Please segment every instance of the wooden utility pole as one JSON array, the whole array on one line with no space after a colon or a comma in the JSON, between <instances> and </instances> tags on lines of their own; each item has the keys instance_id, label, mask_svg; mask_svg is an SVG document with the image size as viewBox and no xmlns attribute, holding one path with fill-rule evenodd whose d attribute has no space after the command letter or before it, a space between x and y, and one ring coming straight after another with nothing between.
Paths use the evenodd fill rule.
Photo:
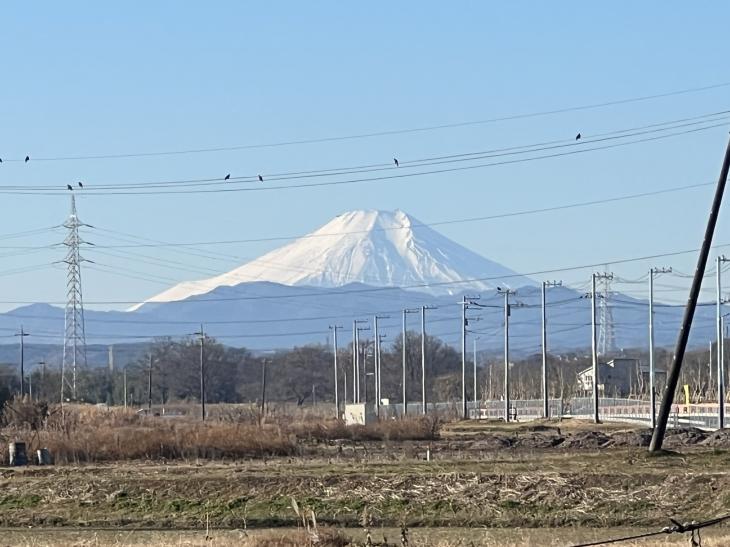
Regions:
<instances>
[{"instance_id":1,"label":"wooden utility pole","mask_svg":"<svg viewBox=\"0 0 730 547\"><path fill-rule=\"evenodd\" d=\"M707 225L683 319L682 325L679 332L673 359L671 367L669 371L656 425L649 448L650 453L661 450L669 416L679 378L694 315L703 279L722 200L730 167L730 142L728 142Z\"/></svg>"}]
</instances>

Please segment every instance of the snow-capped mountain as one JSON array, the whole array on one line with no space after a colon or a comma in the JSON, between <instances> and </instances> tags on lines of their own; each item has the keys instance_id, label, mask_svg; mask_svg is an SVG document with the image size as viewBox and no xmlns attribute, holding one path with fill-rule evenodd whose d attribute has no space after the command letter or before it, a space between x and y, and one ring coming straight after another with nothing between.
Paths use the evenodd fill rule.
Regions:
<instances>
[{"instance_id":1,"label":"snow-capped mountain","mask_svg":"<svg viewBox=\"0 0 730 547\"><path fill-rule=\"evenodd\" d=\"M360 211L341 214L317 230L224 274L207 279L183 282L151 298L145 302L172 302L207 293L221 287L230 287L253 282L270 282L288 286L340 287L354 282L376 287L395 286L440 295L489 290L498 285L513 287L535 285L534 281L477 254L456 243L402 211Z\"/></svg>"}]
</instances>

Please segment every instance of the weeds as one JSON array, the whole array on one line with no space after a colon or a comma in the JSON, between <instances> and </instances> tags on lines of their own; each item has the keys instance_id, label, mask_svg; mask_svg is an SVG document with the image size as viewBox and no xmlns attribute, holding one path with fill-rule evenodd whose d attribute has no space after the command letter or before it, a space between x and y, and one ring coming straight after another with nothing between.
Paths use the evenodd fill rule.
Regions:
<instances>
[{"instance_id":1,"label":"weeds","mask_svg":"<svg viewBox=\"0 0 730 547\"><path fill-rule=\"evenodd\" d=\"M131 460L212 460L293 456L301 454L302 442L328 442L336 440L367 441L429 440L437 438L441 423L438 418L429 416L379 422L365 426L346 426L342 421L322 418L315 415L297 417L278 415L268 418L267 422L259 425L256 414L244 408L219 409L215 418L202 422L186 416L145 416L130 410L82 405L65 405L62 412L60 407L16 399L6 404L3 414L4 427L0 432L0 438L26 440L30 454L40 448L48 448L57 463L89 463ZM0 454L0 464L7 463L7 453Z\"/></svg>"}]
</instances>

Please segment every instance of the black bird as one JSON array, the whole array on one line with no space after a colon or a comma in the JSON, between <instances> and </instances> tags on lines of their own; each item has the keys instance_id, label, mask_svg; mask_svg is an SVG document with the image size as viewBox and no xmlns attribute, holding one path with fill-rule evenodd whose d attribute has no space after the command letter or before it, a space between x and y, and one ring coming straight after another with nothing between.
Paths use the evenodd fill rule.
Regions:
<instances>
[{"instance_id":1,"label":"black bird","mask_svg":"<svg viewBox=\"0 0 730 547\"><path fill-rule=\"evenodd\" d=\"M67 188L69 191L73 191L73 187L69 184L67 184Z\"/></svg>"},{"instance_id":2,"label":"black bird","mask_svg":"<svg viewBox=\"0 0 730 547\"><path fill-rule=\"evenodd\" d=\"M27 155L25 158L25 162L27 163L30 159L31 158Z\"/></svg>"},{"instance_id":3,"label":"black bird","mask_svg":"<svg viewBox=\"0 0 730 547\"><path fill-rule=\"evenodd\" d=\"M83 184L80 180L78 183L79 188L83 188Z\"/></svg>"},{"instance_id":4,"label":"black bird","mask_svg":"<svg viewBox=\"0 0 730 547\"><path fill-rule=\"evenodd\" d=\"M393 158L394 163L396 167L399 167L399 162L397 158Z\"/></svg>"},{"instance_id":5,"label":"black bird","mask_svg":"<svg viewBox=\"0 0 730 547\"><path fill-rule=\"evenodd\" d=\"M2 163L2 158L0 158L0 163Z\"/></svg>"},{"instance_id":6,"label":"black bird","mask_svg":"<svg viewBox=\"0 0 730 547\"><path fill-rule=\"evenodd\" d=\"M263 177L260 175L258 175L258 180L261 182L263 182Z\"/></svg>"},{"instance_id":7,"label":"black bird","mask_svg":"<svg viewBox=\"0 0 730 547\"><path fill-rule=\"evenodd\" d=\"M229 174L231 173L227 174L224 178L225 181L229 180L231 175Z\"/></svg>"},{"instance_id":8,"label":"black bird","mask_svg":"<svg viewBox=\"0 0 730 547\"><path fill-rule=\"evenodd\" d=\"M576 141L581 139L581 133L578 133L575 138Z\"/></svg>"}]
</instances>

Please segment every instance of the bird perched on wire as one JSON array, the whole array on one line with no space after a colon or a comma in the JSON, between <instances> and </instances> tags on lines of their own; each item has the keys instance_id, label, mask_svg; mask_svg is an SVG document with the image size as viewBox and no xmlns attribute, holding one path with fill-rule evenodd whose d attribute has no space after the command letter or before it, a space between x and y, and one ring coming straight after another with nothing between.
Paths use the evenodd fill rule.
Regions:
<instances>
[{"instance_id":1,"label":"bird perched on wire","mask_svg":"<svg viewBox=\"0 0 730 547\"><path fill-rule=\"evenodd\" d=\"M230 174L231 173L227 174L224 178L225 181L229 180L231 176Z\"/></svg>"},{"instance_id":2,"label":"bird perched on wire","mask_svg":"<svg viewBox=\"0 0 730 547\"><path fill-rule=\"evenodd\" d=\"M67 184L67 188L69 191L73 191L73 187L69 184Z\"/></svg>"},{"instance_id":3,"label":"bird perched on wire","mask_svg":"<svg viewBox=\"0 0 730 547\"><path fill-rule=\"evenodd\" d=\"M259 173L258 178L259 182L263 182L263 178Z\"/></svg>"},{"instance_id":4,"label":"bird perched on wire","mask_svg":"<svg viewBox=\"0 0 730 547\"><path fill-rule=\"evenodd\" d=\"M581 133L578 133L575 138L576 141L581 139L582 136Z\"/></svg>"},{"instance_id":5,"label":"bird perched on wire","mask_svg":"<svg viewBox=\"0 0 730 547\"><path fill-rule=\"evenodd\" d=\"M27 154L24 161L27 163L30 159L30 158Z\"/></svg>"},{"instance_id":6,"label":"bird perched on wire","mask_svg":"<svg viewBox=\"0 0 730 547\"><path fill-rule=\"evenodd\" d=\"M80 180L78 183L78 187L81 188L83 188L83 184Z\"/></svg>"},{"instance_id":7,"label":"bird perched on wire","mask_svg":"<svg viewBox=\"0 0 730 547\"><path fill-rule=\"evenodd\" d=\"M399 167L399 162L397 158L393 158L394 163L396 167Z\"/></svg>"}]
</instances>

